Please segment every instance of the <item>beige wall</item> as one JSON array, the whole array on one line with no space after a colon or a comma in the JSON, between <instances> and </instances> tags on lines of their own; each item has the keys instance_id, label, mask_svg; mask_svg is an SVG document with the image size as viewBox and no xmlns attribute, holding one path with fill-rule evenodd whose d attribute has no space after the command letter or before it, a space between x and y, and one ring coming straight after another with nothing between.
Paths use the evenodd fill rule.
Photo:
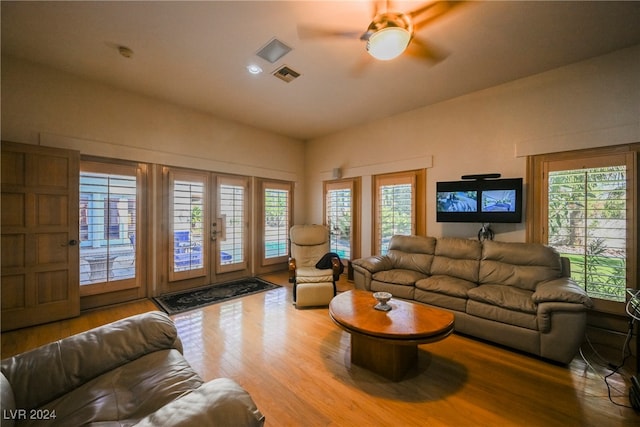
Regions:
<instances>
[{"instance_id":1,"label":"beige wall","mask_svg":"<svg viewBox=\"0 0 640 427\"><path fill-rule=\"evenodd\" d=\"M297 140L217 118L213 116L83 79L73 75L9 57L2 57L2 140L77 149L83 154L142 161L153 163L276 179L296 181L296 193L300 193L304 185L303 161L305 144ZM304 218L304 205L299 203L295 213L295 218Z\"/></svg>"},{"instance_id":2,"label":"beige wall","mask_svg":"<svg viewBox=\"0 0 640 427\"><path fill-rule=\"evenodd\" d=\"M364 125L305 143L214 117L210 115L85 80L69 74L11 58L2 57L2 140L75 148L86 154L137 160L223 172L295 181L295 223L322 223L322 181L331 179L332 168L341 167L344 177L363 176L362 237L362 255L370 254L371 204L371 175L427 167L427 233L436 236L474 237L481 224L448 224L436 223L433 202L436 181L458 179L464 174L497 172L506 177L525 177L526 155L640 141L640 46L631 48ZM498 240L524 241L524 224L495 224Z\"/></svg>"},{"instance_id":3,"label":"beige wall","mask_svg":"<svg viewBox=\"0 0 640 427\"><path fill-rule=\"evenodd\" d=\"M526 155L635 142L640 141L640 46L628 49L419 109L308 142L306 151L307 167L307 221L313 223L322 222L322 181L331 179L332 168L342 167L343 177L362 176L363 190L362 223L362 256L369 255L371 250L371 175L420 167L427 167L427 235L474 237L482 224L437 223L435 219L434 197L436 181L458 180L464 174L499 173L504 177L526 177ZM524 224L492 224L498 240L525 241L525 228Z\"/></svg>"}]
</instances>

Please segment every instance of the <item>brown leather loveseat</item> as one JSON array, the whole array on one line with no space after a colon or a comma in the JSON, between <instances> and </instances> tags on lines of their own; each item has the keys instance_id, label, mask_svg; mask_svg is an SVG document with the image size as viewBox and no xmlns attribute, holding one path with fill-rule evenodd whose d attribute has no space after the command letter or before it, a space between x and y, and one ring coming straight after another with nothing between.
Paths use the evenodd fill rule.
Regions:
<instances>
[{"instance_id":1,"label":"brown leather loveseat","mask_svg":"<svg viewBox=\"0 0 640 427\"><path fill-rule=\"evenodd\" d=\"M158 311L134 316L69 337L1 361L2 425L49 425L72 426L89 425L112 426L201 426L214 425L237 426L260 426L264 424L264 418L247 392L231 379L219 378L205 383L191 367L182 354L182 345L173 322L166 314Z\"/></svg>"}]
</instances>

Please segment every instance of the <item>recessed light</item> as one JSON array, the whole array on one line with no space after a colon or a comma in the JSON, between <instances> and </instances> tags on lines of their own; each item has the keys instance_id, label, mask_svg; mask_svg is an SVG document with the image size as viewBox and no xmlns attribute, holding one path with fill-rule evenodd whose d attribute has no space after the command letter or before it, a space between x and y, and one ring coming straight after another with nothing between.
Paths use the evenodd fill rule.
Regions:
<instances>
[{"instance_id":1,"label":"recessed light","mask_svg":"<svg viewBox=\"0 0 640 427\"><path fill-rule=\"evenodd\" d=\"M246 67L250 74L259 74L263 71L262 68L257 65L253 64L251 64Z\"/></svg>"}]
</instances>

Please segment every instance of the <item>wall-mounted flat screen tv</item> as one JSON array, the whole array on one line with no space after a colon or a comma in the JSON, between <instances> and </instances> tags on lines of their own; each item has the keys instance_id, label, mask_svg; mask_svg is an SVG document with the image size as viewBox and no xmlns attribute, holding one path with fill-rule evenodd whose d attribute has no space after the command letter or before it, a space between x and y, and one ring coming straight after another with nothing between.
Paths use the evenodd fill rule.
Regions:
<instances>
[{"instance_id":1,"label":"wall-mounted flat screen tv","mask_svg":"<svg viewBox=\"0 0 640 427\"><path fill-rule=\"evenodd\" d=\"M489 179L437 182L436 193L436 213L438 222L469 222L492 223L520 223L522 218L522 177L512 179Z\"/></svg>"}]
</instances>

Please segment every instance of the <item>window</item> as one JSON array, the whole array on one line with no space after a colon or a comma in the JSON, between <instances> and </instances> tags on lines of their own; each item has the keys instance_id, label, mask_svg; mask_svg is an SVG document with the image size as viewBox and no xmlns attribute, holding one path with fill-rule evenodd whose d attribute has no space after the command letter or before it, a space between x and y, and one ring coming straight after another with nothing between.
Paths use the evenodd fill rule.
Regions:
<instances>
[{"instance_id":1,"label":"window","mask_svg":"<svg viewBox=\"0 0 640 427\"><path fill-rule=\"evenodd\" d=\"M389 242L392 236L397 234L406 235L425 233L424 205L425 201L424 192L425 170L405 172L374 176L374 240L373 248L376 254L385 254L388 249Z\"/></svg>"},{"instance_id":2,"label":"window","mask_svg":"<svg viewBox=\"0 0 640 427\"><path fill-rule=\"evenodd\" d=\"M585 288L591 297L621 302L625 300L626 270L626 165L604 167L569 170L550 171L548 175L548 244L555 247L563 255L571 259L572 277Z\"/></svg>"},{"instance_id":3,"label":"window","mask_svg":"<svg viewBox=\"0 0 640 427\"><path fill-rule=\"evenodd\" d=\"M330 251L338 254L341 259L354 259L359 257L359 235L357 227L359 194L357 192L359 185L359 179L349 179L345 180L328 182L324 182L325 223L328 227L330 231Z\"/></svg>"},{"instance_id":4,"label":"window","mask_svg":"<svg viewBox=\"0 0 640 427\"><path fill-rule=\"evenodd\" d=\"M217 213L216 228L217 242L219 246L218 255L217 272L224 272L236 271L247 267L246 257L248 229L247 213L249 212L247 196L248 182L247 177L225 176L216 176L217 186Z\"/></svg>"},{"instance_id":5,"label":"window","mask_svg":"<svg viewBox=\"0 0 640 427\"><path fill-rule=\"evenodd\" d=\"M262 181L261 185L262 211L262 253L263 265L273 264L282 262L286 262L289 254L289 230L291 225L292 215L292 184L287 182Z\"/></svg>"},{"instance_id":6,"label":"window","mask_svg":"<svg viewBox=\"0 0 640 427\"><path fill-rule=\"evenodd\" d=\"M80 286L83 295L121 289L138 285L136 278L138 269L136 238L138 231L139 183L137 166L132 166L85 161L81 162L79 215L80 233Z\"/></svg>"},{"instance_id":7,"label":"window","mask_svg":"<svg viewBox=\"0 0 640 427\"><path fill-rule=\"evenodd\" d=\"M571 261L572 278L581 285L595 302L597 309L616 312L621 309L627 287L635 287L635 279L637 272L637 258L635 245L637 217L635 175L636 153L625 149L610 148L552 155L536 156L530 161L530 174L533 181L540 177L538 186L534 185L532 190L530 238L554 247Z\"/></svg>"},{"instance_id":8,"label":"window","mask_svg":"<svg viewBox=\"0 0 640 427\"><path fill-rule=\"evenodd\" d=\"M204 243L204 230L206 207L205 192L207 180L207 175L203 173L193 173L177 171L169 171L169 178L169 208L170 222L169 245L170 250L169 267L169 280L173 281L206 275L207 258L208 248Z\"/></svg>"}]
</instances>

